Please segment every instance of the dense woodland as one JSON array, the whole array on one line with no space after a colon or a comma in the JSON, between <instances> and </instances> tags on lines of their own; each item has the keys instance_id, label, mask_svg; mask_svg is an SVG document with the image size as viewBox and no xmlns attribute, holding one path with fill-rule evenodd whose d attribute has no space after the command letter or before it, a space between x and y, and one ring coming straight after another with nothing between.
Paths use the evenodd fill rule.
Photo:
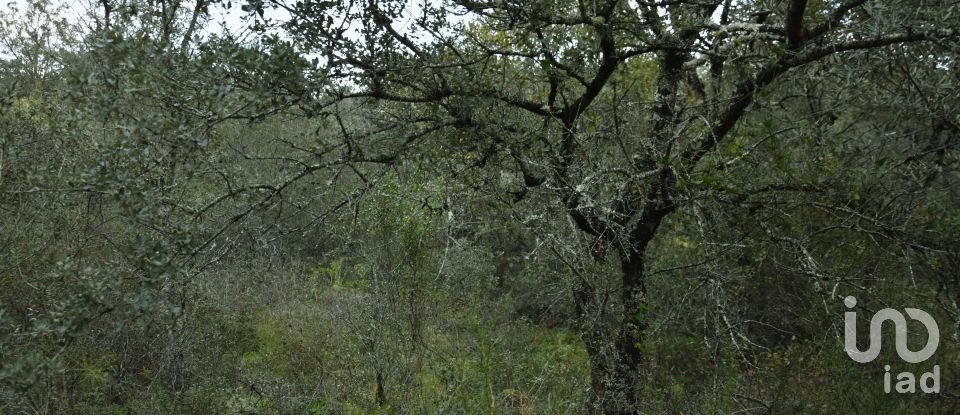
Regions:
<instances>
[{"instance_id":1,"label":"dense woodland","mask_svg":"<svg viewBox=\"0 0 960 415\"><path fill-rule=\"evenodd\" d=\"M0 414L952 414L960 412L960 4L954 0L236 0L19 0L0 7ZM928 361L908 364L896 353L894 324L884 324L882 353L874 362L857 363L845 353L845 313L857 312L859 350L868 346L871 315L884 308L924 310L939 324L939 347ZM885 391L886 364L896 385L899 373L940 371L938 393ZM929 337L909 318L907 345L917 351Z\"/></svg>"}]
</instances>

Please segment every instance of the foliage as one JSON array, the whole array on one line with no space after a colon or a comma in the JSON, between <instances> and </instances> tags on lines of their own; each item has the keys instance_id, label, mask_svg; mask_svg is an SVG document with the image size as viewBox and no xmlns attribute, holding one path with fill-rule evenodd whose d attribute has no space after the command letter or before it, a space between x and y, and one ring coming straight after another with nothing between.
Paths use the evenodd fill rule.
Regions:
<instances>
[{"instance_id":1,"label":"foliage","mask_svg":"<svg viewBox=\"0 0 960 415\"><path fill-rule=\"evenodd\" d=\"M960 279L958 173L958 6L949 2L817 1L466 1L406 2L101 0L82 10L46 0L31 0L0 13L0 413L263 413L483 413L956 413L960 362ZM856 295L861 328L880 307L925 309L941 324L941 345L932 361L906 366L887 345L878 361L863 366L844 355L843 297ZM940 395L884 393L885 363L896 371L941 369ZM243 17L243 27L216 29L221 13Z\"/></svg>"}]
</instances>

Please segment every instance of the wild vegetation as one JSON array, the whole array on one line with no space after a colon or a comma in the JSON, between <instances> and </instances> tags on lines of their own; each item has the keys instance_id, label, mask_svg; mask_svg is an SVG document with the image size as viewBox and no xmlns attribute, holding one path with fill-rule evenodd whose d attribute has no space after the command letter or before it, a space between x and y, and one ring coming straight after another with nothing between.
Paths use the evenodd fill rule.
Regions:
<instances>
[{"instance_id":1,"label":"wild vegetation","mask_svg":"<svg viewBox=\"0 0 960 415\"><path fill-rule=\"evenodd\" d=\"M100 0L68 4L45 0L18 0L0 12L0 414L433 414L619 414L956 413L960 408L960 66L960 4L955 1L809 0L529 0L344 1ZM907 337L884 324L880 357L858 364L845 353L845 313L857 312L859 351L868 347L871 315L882 308L923 310L939 324L939 348L926 362L906 363L893 344L903 337L911 351L928 341L919 323L909 320ZM900 373L938 373L937 392L904 392Z\"/></svg>"}]
</instances>

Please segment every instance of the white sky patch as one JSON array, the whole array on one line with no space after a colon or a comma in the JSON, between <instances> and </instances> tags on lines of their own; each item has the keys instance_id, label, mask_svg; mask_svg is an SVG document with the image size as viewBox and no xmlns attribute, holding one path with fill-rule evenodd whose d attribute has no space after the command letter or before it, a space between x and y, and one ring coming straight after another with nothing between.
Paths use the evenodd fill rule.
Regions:
<instances>
[{"instance_id":1,"label":"white sky patch","mask_svg":"<svg viewBox=\"0 0 960 415\"><path fill-rule=\"evenodd\" d=\"M207 34L221 34L228 33L239 34L247 30L251 22L243 18L249 13L240 10L244 0L233 1L230 8L226 8L226 3L209 5L208 23L204 25L202 33ZM102 6L95 0L50 0L47 9L56 17L65 19L69 23L85 31L92 31L94 27L94 16L102 16ZM3 3L5 7L0 11L0 15L12 15L14 21L24 19L25 12L30 2L23 0L10 0ZM284 10L272 9L265 9L264 17L273 21L285 21L289 19L289 15ZM185 11L192 11L195 3L191 2L184 2L180 7Z\"/></svg>"},{"instance_id":2,"label":"white sky patch","mask_svg":"<svg viewBox=\"0 0 960 415\"><path fill-rule=\"evenodd\" d=\"M276 26L289 20L292 16L281 7L271 7L267 3L262 18L241 9L246 0L225 0L218 4L210 4L206 20L198 34L201 38L211 35L224 35L228 33L239 39L248 39L253 35L249 29L255 19L265 20ZM89 32L95 29L95 16L102 16L103 12L102 7L97 0L49 0L47 10L58 18L62 18L83 32ZM413 0L405 3L401 16L392 22L393 28L403 34L422 41L425 37L430 35L416 26L416 19L423 14L424 6L437 7L443 4L445 0ZM3 3L7 6L0 14L13 14L13 20L23 19L25 9L31 3L26 0L10 0ZM358 22L351 22L348 37L360 39ZM450 23L455 24L467 21L468 17L451 14L446 17ZM191 1L186 1L179 6L186 12L192 11L195 3ZM286 38L286 33L276 28L272 28L267 32Z\"/></svg>"}]
</instances>

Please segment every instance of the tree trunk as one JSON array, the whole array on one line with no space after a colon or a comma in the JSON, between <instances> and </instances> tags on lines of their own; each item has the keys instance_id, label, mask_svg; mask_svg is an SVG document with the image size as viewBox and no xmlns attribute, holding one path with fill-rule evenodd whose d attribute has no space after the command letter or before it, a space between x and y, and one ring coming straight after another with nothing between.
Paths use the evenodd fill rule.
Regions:
<instances>
[{"instance_id":1,"label":"tree trunk","mask_svg":"<svg viewBox=\"0 0 960 415\"><path fill-rule=\"evenodd\" d=\"M640 376L639 371L644 358L642 347L643 338L647 324L645 318L645 295L642 253L635 253L620 260L623 283L621 291L623 307L619 317L619 326L609 340L607 347L597 346L587 347L591 362L591 382L594 400L592 405L597 413L608 415L623 415L639 413L636 391L640 384Z\"/></svg>"},{"instance_id":2,"label":"tree trunk","mask_svg":"<svg viewBox=\"0 0 960 415\"><path fill-rule=\"evenodd\" d=\"M639 413L637 390L641 383L640 369L645 357L643 351L643 342L648 323L644 267L647 245L653 237L660 223L669 210L661 210L652 214L647 220L642 220L631 235L629 250L620 252L621 284L621 310L614 327L609 330L596 330L587 332L586 348L591 362L591 384L593 392L590 404L592 412L605 415L626 415Z\"/></svg>"}]
</instances>

